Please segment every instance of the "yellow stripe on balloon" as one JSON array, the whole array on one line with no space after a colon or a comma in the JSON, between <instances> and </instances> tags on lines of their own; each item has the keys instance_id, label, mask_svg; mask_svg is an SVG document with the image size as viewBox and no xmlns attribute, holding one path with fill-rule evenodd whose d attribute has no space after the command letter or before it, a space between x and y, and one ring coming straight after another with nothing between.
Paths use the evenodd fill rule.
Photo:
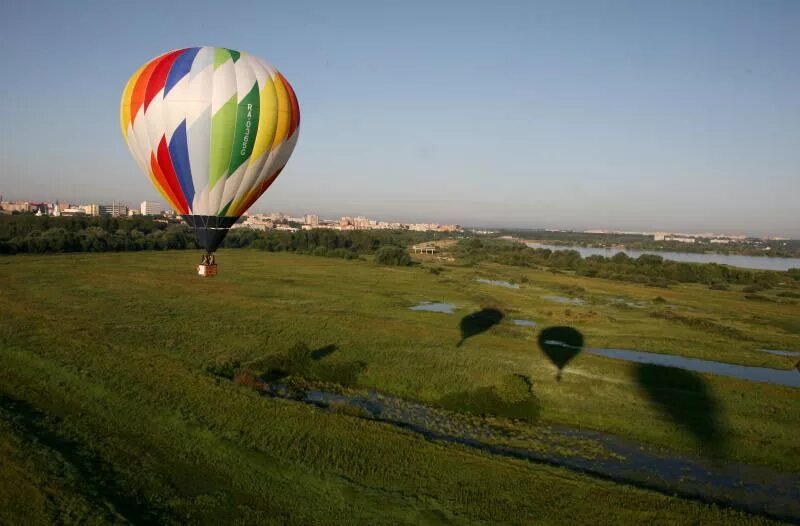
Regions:
<instances>
[{"instance_id":1,"label":"yellow stripe on balloon","mask_svg":"<svg viewBox=\"0 0 800 526\"><path fill-rule=\"evenodd\" d=\"M265 79L265 84L263 88L260 92L260 101L258 130L252 153L248 162L248 166L255 164L260 161L263 155L268 155L273 144L276 133L278 117L278 102L275 84L271 76L267 75ZM232 215L236 213L241 204L249 198L249 192L247 192L239 198L233 201L228 209L228 215Z\"/></svg>"},{"instance_id":2,"label":"yellow stripe on balloon","mask_svg":"<svg viewBox=\"0 0 800 526\"><path fill-rule=\"evenodd\" d=\"M131 95L136 82L147 64L145 64L136 71L130 78L127 83L123 92L120 110L120 120L123 137L127 140L128 132L128 128L131 121L130 109L131 107Z\"/></svg>"},{"instance_id":3,"label":"yellow stripe on balloon","mask_svg":"<svg viewBox=\"0 0 800 526\"><path fill-rule=\"evenodd\" d=\"M253 148L250 159L250 165L256 161L271 148L275 134L278 109L277 104L278 104L275 85L271 77L272 76L266 75L265 84L263 88L260 92L260 97L259 120L256 139Z\"/></svg>"},{"instance_id":4,"label":"yellow stripe on balloon","mask_svg":"<svg viewBox=\"0 0 800 526\"><path fill-rule=\"evenodd\" d=\"M280 77L276 76L273 81L276 90L277 100L277 110L278 110L276 131L273 143L273 149L281 144L286 138L290 123L291 111L291 106L288 93Z\"/></svg>"}]
</instances>

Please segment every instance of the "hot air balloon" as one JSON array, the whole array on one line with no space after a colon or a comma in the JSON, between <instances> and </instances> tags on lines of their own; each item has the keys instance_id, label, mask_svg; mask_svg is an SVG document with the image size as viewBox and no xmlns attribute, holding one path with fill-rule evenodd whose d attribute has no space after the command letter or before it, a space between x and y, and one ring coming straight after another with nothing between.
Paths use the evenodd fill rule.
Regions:
<instances>
[{"instance_id":1,"label":"hot air balloon","mask_svg":"<svg viewBox=\"0 0 800 526\"><path fill-rule=\"evenodd\" d=\"M195 230L198 242L206 252L197 271L202 275L216 275L214 253L238 218L267 190L285 166L297 142L299 129L299 107L293 89L284 77L270 65L247 53L224 48L208 47L191 47L168 52L146 63L129 79L122 96L120 118L123 135L134 158L169 205Z\"/></svg>"}]
</instances>

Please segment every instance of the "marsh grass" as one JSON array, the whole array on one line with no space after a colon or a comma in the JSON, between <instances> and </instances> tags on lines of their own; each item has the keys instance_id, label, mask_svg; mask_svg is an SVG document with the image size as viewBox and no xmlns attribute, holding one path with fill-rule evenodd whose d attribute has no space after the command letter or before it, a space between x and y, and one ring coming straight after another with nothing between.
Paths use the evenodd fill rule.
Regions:
<instances>
[{"instance_id":1,"label":"marsh grass","mask_svg":"<svg viewBox=\"0 0 800 526\"><path fill-rule=\"evenodd\" d=\"M371 262L225 249L219 253L220 276L206 281L193 274L196 254L188 252L3 257L0 262L0 394L24 402L41 415L42 426L104 464L101 484L137 498L164 523L331 523L508 522L649 523L656 519L682 523L747 521L743 515L517 461L498 459L453 445L434 444L380 424L268 397L230 381L243 368L259 379L273 369L302 386L302 377L380 391L431 404L443 401L469 417L516 419L523 430L541 423L586 427L696 454L708 453L638 388L631 365L582 353L568 364L562 382L554 381L552 364L536 347L537 328L524 331L506 319L454 347L461 337L460 318L489 304L522 313L544 326L570 325L581 331L588 345L656 351L751 365L788 367L783 358L754 351L758 348L800 349L799 306L746 300L740 294L687 285L658 292L679 315L702 318L740 331L744 338L649 315L645 309L617 310L602 304L562 307L549 304L539 296L563 292L562 286L581 286L588 297L607 295L650 301L654 290L633 284L480 263L481 275L528 282L522 289L482 288L471 280L475 269L446 264L443 276L415 267L382 267ZM2 523L69 523L84 512L88 522L106 522L108 499L92 500L95 486L83 484L86 475L65 470L55 449L37 440L31 429L14 425L15 411L2 413L0 444L10 460L0 465ZM800 397L797 390L710 376L703 378L725 423L727 447L714 456L800 472ZM410 311L406 307L431 297L460 305L456 316ZM509 380L514 374L531 380L529 396L519 379ZM594 502L606 503L599 518Z\"/></svg>"}]
</instances>

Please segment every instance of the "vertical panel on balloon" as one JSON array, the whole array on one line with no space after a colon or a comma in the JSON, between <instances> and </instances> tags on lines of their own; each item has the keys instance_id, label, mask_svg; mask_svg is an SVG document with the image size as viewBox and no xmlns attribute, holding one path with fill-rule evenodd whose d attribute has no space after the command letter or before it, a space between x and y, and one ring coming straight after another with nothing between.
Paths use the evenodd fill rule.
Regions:
<instances>
[{"instance_id":1,"label":"vertical panel on balloon","mask_svg":"<svg viewBox=\"0 0 800 526\"><path fill-rule=\"evenodd\" d=\"M229 165L235 131L237 104L237 98L234 65L227 50L222 50L218 48L215 52L215 69L213 77L211 139L210 147L209 204L210 213L216 215L219 210L224 185L218 183L227 176L227 169ZM227 59L223 60L226 55Z\"/></svg>"},{"instance_id":2,"label":"vertical panel on balloon","mask_svg":"<svg viewBox=\"0 0 800 526\"><path fill-rule=\"evenodd\" d=\"M198 52L193 63L189 76L189 87L187 91L187 138L191 171L195 193L194 203L192 203L193 213L199 215L210 215L209 204L209 172L212 96L215 48L205 47Z\"/></svg>"},{"instance_id":3,"label":"vertical panel on balloon","mask_svg":"<svg viewBox=\"0 0 800 526\"><path fill-rule=\"evenodd\" d=\"M235 211L231 206L232 202L241 183L247 168L247 162L251 155L258 131L259 111L260 105L258 87L255 74L248 61L240 58L236 64L237 90L239 97L237 112L236 128L227 179L222 197L220 215L226 215L233 216Z\"/></svg>"}]
</instances>

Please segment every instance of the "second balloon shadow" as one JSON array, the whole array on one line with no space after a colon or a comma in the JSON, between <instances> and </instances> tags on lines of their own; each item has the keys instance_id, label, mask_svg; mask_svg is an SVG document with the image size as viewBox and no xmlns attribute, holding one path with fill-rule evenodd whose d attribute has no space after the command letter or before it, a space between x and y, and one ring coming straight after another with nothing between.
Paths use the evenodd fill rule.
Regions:
<instances>
[{"instance_id":1,"label":"second balloon shadow","mask_svg":"<svg viewBox=\"0 0 800 526\"><path fill-rule=\"evenodd\" d=\"M489 307L480 310L467 315L461 319L460 324L461 340L457 343L456 347L460 347L467 339L487 331L501 322L504 317L504 313L498 309Z\"/></svg>"},{"instance_id":2,"label":"second balloon shadow","mask_svg":"<svg viewBox=\"0 0 800 526\"><path fill-rule=\"evenodd\" d=\"M540 348L557 369L556 380L561 381L563 371L568 363L574 359L582 350L584 346L584 337L577 329L567 326L554 326L543 329L540 333L538 339L538 344Z\"/></svg>"}]
</instances>

